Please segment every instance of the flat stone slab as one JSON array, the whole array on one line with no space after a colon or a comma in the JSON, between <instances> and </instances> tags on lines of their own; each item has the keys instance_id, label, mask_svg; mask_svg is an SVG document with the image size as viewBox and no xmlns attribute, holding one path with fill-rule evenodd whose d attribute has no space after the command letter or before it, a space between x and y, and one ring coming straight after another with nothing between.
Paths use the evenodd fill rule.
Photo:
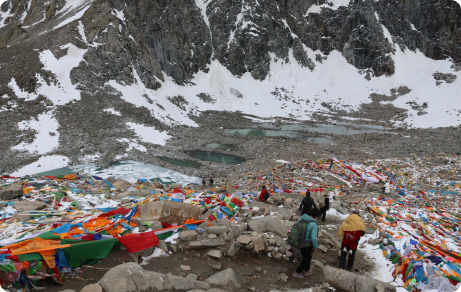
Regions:
<instances>
[{"instance_id":1,"label":"flat stone slab","mask_svg":"<svg viewBox=\"0 0 461 292\"><path fill-rule=\"evenodd\" d=\"M246 245L250 243L252 239L251 238L251 237L246 235L242 235L237 238L237 241L241 244L242 244Z\"/></svg>"},{"instance_id":2,"label":"flat stone slab","mask_svg":"<svg viewBox=\"0 0 461 292\"><path fill-rule=\"evenodd\" d=\"M208 233L218 235L223 234L227 234L225 233L229 232L229 228L226 226L211 226L204 229L208 232Z\"/></svg>"},{"instance_id":3,"label":"flat stone slab","mask_svg":"<svg viewBox=\"0 0 461 292\"><path fill-rule=\"evenodd\" d=\"M217 258L221 258L222 256L222 251L220 250L212 250L208 252L207 255L211 257Z\"/></svg>"},{"instance_id":4,"label":"flat stone slab","mask_svg":"<svg viewBox=\"0 0 461 292\"><path fill-rule=\"evenodd\" d=\"M190 242L189 247L192 249L208 248L220 246L224 246L226 244L225 240L221 239L205 239L207 240L203 240Z\"/></svg>"}]
</instances>

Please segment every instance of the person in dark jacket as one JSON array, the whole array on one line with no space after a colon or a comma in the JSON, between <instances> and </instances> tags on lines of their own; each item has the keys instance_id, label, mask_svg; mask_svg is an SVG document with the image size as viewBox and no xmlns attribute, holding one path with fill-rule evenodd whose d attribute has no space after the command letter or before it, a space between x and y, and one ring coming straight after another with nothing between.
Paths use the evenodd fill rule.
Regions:
<instances>
[{"instance_id":1,"label":"person in dark jacket","mask_svg":"<svg viewBox=\"0 0 461 292\"><path fill-rule=\"evenodd\" d=\"M212 187L214 183L214 180L211 176L209 179L210 187Z\"/></svg>"},{"instance_id":2,"label":"person in dark jacket","mask_svg":"<svg viewBox=\"0 0 461 292\"><path fill-rule=\"evenodd\" d=\"M320 210L322 214L322 222L325 222L326 220L326 213L328 209L329 211L329 195L330 194L326 193L324 195L324 200L325 204Z\"/></svg>"},{"instance_id":3,"label":"person in dark jacket","mask_svg":"<svg viewBox=\"0 0 461 292\"><path fill-rule=\"evenodd\" d=\"M299 211L302 211L302 215L307 214L311 211L312 208L316 208L316 206L314 200L310 197L310 193L311 192L307 191L306 195L302 200L299 209Z\"/></svg>"}]
</instances>

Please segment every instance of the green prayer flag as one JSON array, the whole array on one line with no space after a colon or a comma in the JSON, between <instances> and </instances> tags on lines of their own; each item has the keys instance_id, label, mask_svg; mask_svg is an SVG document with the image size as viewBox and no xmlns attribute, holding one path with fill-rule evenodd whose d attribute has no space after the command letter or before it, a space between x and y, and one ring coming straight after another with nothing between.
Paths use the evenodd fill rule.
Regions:
<instances>
[{"instance_id":1,"label":"green prayer flag","mask_svg":"<svg viewBox=\"0 0 461 292\"><path fill-rule=\"evenodd\" d=\"M170 232L161 233L163 234L156 235L159 240L164 240L168 238L174 234L174 231L168 231Z\"/></svg>"},{"instance_id":2,"label":"green prayer flag","mask_svg":"<svg viewBox=\"0 0 461 292\"><path fill-rule=\"evenodd\" d=\"M60 238L60 236L58 235L51 234L53 233L49 231L47 232L46 232L38 236L39 238L49 240L59 240Z\"/></svg>"},{"instance_id":3,"label":"green prayer flag","mask_svg":"<svg viewBox=\"0 0 461 292\"><path fill-rule=\"evenodd\" d=\"M67 259L69 263L69 267L72 268L80 267L83 265L93 265L99 260L107 257L107 256L112 249L114 244L119 241L115 238L111 239L106 239L86 242L74 244L70 247L64 248L64 252Z\"/></svg>"},{"instance_id":4,"label":"green prayer flag","mask_svg":"<svg viewBox=\"0 0 461 292\"><path fill-rule=\"evenodd\" d=\"M4 273L15 272L16 270L15 265L14 267L13 261L10 260L10 263L7 265L0 265L0 270L4 272Z\"/></svg>"},{"instance_id":5,"label":"green prayer flag","mask_svg":"<svg viewBox=\"0 0 461 292\"><path fill-rule=\"evenodd\" d=\"M39 261L43 259L42 258L41 256L38 252L34 252L32 253L17 255L19 261L30 261L35 260Z\"/></svg>"}]
</instances>

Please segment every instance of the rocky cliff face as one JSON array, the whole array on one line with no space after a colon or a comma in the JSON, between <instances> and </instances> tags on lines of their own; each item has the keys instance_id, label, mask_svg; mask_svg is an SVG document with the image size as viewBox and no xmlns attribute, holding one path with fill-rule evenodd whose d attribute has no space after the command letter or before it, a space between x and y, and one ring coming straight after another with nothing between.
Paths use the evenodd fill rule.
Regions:
<instances>
[{"instance_id":1,"label":"rocky cliff face","mask_svg":"<svg viewBox=\"0 0 461 292\"><path fill-rule=\"evenodd\" d=\"M265 79L270 71L271 53L275 58L288 60L289 51L293 50L296 60L302 65L311 69L315 66L306 56L304 46L327 56L333 50L340 51L346 60L359 69L371 70L372 76L391 75L395 72L391 54L397 47L421 51L429 58L438 60L450 58L456 63L461 62L461 9L458 3L452 0L398 1L362 1L338 2L303 0L228 0L114 1L53 0L48 3L37 0L8 0L2 4L0 47L4 47L39 38L36 33L55 40L48 46L53 47L70 41L80 47L86 47L81 37L85 37L91 47L85 57L93 72L103 73L97 78L86 76L100 86L109 79L130 79L130 73L124 72L131 60L137 60L136 69L147 88L157 89L163 80L162 71L179 84L186 84L198 71L206 71L210 60L216 59L235 75L240 76L249 71L254 79ZM71 9L86 9L80 19L84 26L85 36L79 36L75 30L77 19L63 26L61 30L45 31L56 22L54 18L70 18L75 11L65 13L67 1ZM69 32L73 29L77 40L70 40ZM75 73L81 77L89 73ZM85 67L76 71L85 71Z\"/></svg>"},{"instance_id":2,"label":"rocky cliff face","mask_svg":"<svg viewBox=\"0 0 461 292\"><path fill-rule=\"evenodd\" d=\"M452 66L451 71L436 73L456 75L461 59L461 8L454 0L366 0L362 1L294 0L86 0L7 0L0 6L0 101L2 120L15 125L2 132L4 139L0 149L27 162L41 155L59 152L57 145L68 147L73 154L62 153L77 160L85 154L72 142L78 139L87 153L100 157L112 152L121 153L132 148L127 141L136 137L138 145L143 143L127 125L127 121L162 131L175 124L195 124L188 118L205 109L236 110L260 89L243 93L248 86L267 88L271 95L251 102L251 106L258 107L264 100L275 99L285 115L300 114L316 107L332 110L343 101L334 100L329 86L317 87L308 97L296 91L296 86L305 81L297 72L312 72L312 80L324 78L323 67L345 66L343 60L355 67L355 72L367 82L395 79L398 52L419 51L428 59L448 61ZM33 142L44 129L18 125L51 113L57 124L58 143L52 151L34 151L17 146L24 141ZM291 66L303 68L290 71L290 80L301 79L287 85L280 72ZM246 84L236 88L228 79L245 80ZM200 76L208 76L211 85L202 85ZM101 136L110 142L101 146ZM187 88L194 88L187 97ZM388 82L392 86L405 85Z\"/></svg>"}]
</instances>

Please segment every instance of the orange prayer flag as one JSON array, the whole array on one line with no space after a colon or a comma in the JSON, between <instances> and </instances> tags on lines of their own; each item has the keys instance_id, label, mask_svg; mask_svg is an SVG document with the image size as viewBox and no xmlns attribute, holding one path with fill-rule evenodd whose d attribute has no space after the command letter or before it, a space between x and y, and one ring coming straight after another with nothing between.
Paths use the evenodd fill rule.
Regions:
<instances>
[{"instance_id":1,"label":"orange prayer flag","mask_svg":"<svg viewBox=\"0 0 461 292\"><path fill-rule=\"evenodd\" d=\"M11 255L19 255L31 253L35 252L39 252L40 253L46 251L55 251L55 249L70 247L71 245L72 244L68 244L64 245L53 245L40 247L35 249L18 251L12 251Z\"/></svg>"},{"instance_id":2,"label":"orange prayer flag","mask_svg":"<svg viewBox=\"0 0 461 292\"><path fill-rule=\"evenodd\" d=\"M64 178L70 180L76 179L77 178L75 174L71 174L69 175L64 175Z\"/></svg>"},{"instance_id":3,"label":"orange prayer flag","mask_svg":"<svg viewBox=\"0 0 461 292\"><path fill-rule=\"evenodd\" d=\"M24 195L25 194L27 194L31 191L35 189L34 187L29 187L31 188L23 188Z\"/></svg>"}]
</instances>

